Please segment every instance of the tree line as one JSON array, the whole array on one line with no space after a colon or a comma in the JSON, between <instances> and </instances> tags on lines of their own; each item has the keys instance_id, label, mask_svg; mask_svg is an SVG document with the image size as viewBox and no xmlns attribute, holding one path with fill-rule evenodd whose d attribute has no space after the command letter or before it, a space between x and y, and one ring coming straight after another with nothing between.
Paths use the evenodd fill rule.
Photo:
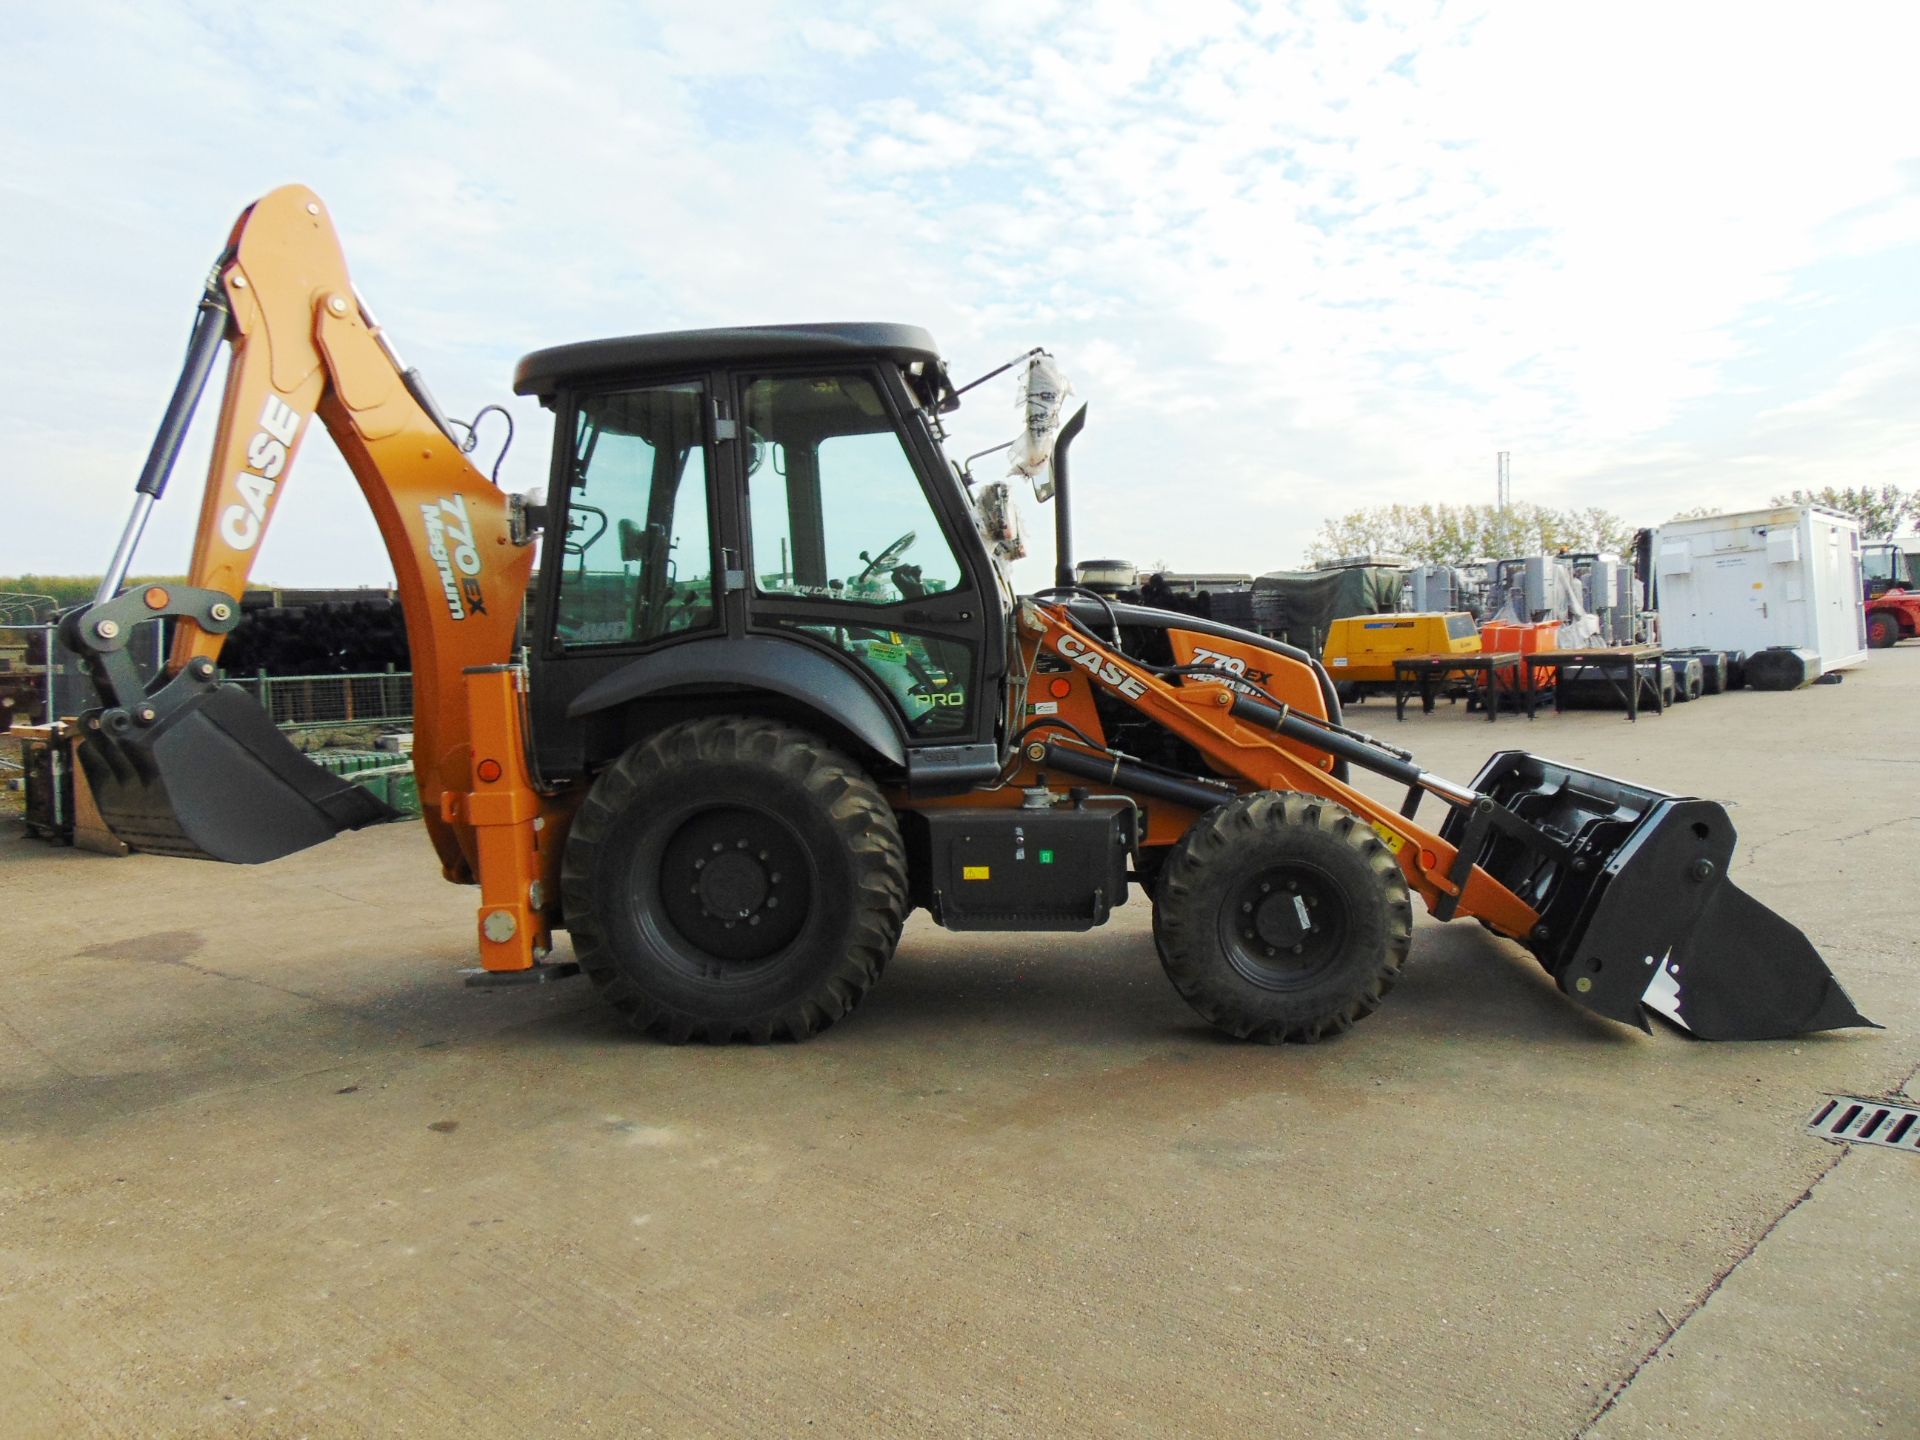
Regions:
<instances>
[{"instance_id":1,"label":"tree line","mask_svg":"<svg viewBox=\"0 0 1920 1440\"><path fill-rule=\"evenodd\" d=\"M1488 503L1371 506L1325 522L1306 550L1308 563L1319 564L1349 556L1397 555L1425 564L1459 565L1472 560L1564 551L1627 554L1636 528L1604 507L1554 508L1520 501L1503 509ZM1864 539L1879 539L1920 524L1920 493L1889 484L1878 487L1826 487L1773 496L1772 506L1818 504L1850 514L1860 522ZM1674 519L1693 518L1720 512L1701 507L1674 515Z\"/></svg>"},{"instance_id":2,"label":"tree line","mask_svg":"<svg viewBox=\"0 0 1920 1440\"><path fill-rule=\"evenodd\" d=\"M1428 564L1458 565L1473 560L1569 550L1622 554L1631 544L1634 528L1602 507L1559 509L1523 502L1499 508L1491 504L1392 504L1367 508L1326 522L1308 546L1308 563L1317 564L1343 557L1372 554L1397 555Z\"/></svg>"}]
</instances>

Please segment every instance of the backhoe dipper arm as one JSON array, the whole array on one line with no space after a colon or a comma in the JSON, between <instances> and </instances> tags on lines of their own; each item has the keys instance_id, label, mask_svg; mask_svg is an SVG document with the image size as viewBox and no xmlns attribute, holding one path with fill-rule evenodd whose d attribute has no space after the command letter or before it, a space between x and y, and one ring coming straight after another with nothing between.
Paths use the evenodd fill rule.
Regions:
<instances>
[{"instance_id":1,"label":"backhoe dipper arm","mask_svg":"<svg viewBox=\"0 0 1920 1440\"><path fill-rule=\"evenodd\" d=\"M240 216L209 286L188 363L142 479L133 520L96 604L68 617L69 645L87 657L108 709L95 713L89 774L120 781L122 817L147 849L224 859L263 860L374 818L300 773L253 719L239 718L234 694L213 694L212 669L298 453L316 419L330 432L374 514L396 577L411 654L415 716L413 761L425 819L448 879L499 881L513 925L495 919L493 933L510 932L504 965L482 946L489 968L522 968L545 942L540 895L544 861L521 854L540 829L541 800L526 770L519 672L511 667L516 622L533 563L533 547L513 532L511 501L470 463L412 373L404 370L354 290L335 231L317 195L292 185L264 196ZM147 508L158 495L212 356L208 326L224 299L231 356L186 588L175 598L158 586L145 592L146 610L180 617L166 680L140 704L124 684L100 683L113 662L109 652L140 597L103 598L124 575ZM256 840L233 815L217 814L218 844L196 838L194 827L211 812L239 809L245 759L253 777L296 793L322 821ZM174 741L179 763L169 766L164 733L177 720L211 719L218 737ZM514 831L512 864L482 863L482 850L504 838L489 826ZM186 772L210 766L233 772L194 787ZM191 681L207 693L182 694Z\"/></svg>"}]
</instances>

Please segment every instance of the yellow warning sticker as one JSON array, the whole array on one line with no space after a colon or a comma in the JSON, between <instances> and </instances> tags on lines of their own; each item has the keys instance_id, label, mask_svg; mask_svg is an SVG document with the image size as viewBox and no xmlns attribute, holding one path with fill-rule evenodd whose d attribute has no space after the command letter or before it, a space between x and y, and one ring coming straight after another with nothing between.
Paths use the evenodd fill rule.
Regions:
<instances>
[{"instance_id":1,"label":"yellow warning sticker","mask_svg":"<svg viewBox=\"0 0 1920 1440\"><path fill-rule=\"evenodd\" d=\"M1383 823L1375 822L1370 827L1393 854L1397 855L1406 843L1405 838L1388 829Z\"/></svg>"},{"instance_id":2,"label":"yellow warning sticker","mask_svg":"<svg viewBox=\"0 0 1920 1440\"><path fill-rule=\"evenodd\" d=\"M964 881L983 881L990 880L990 867L983 865L963 866L962 877Z\"/></svg>"}]
</instances>

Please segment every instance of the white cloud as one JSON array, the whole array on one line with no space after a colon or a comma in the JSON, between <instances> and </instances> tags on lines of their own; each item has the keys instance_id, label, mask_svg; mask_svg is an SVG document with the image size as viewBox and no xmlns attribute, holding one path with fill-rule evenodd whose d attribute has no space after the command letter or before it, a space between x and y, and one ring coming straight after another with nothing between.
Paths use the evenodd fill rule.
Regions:
<instances>
[{"instance_id":1,"label":"white cloud","mask_svg":"<svg viewBox=\"0 0 1920 1440\"><path fill-rule=\"evenodd\" d=\"M0 342L11 525L0 531L0 570L96 567L171 380L197 279L241 203L277 182L303 178L329 197L362 289L455 414L501 397L515 356L543 344L621 331L828 317L899 318L929 325L964 375L1041 341L1061 356L1093 410L1077 473L1089 549L1253 569L1293 563L1321 518L1365 502L1490 496L1493 451L1509 448L1526 498L1605 503L1641 520L1810 470L1912 475L1912 441L1894 332L1920 322L1920 300L1869 278L1888 255L1920 258L1920 138L1910 120L1910 7L1411 5L1353 14L1343 5L1001 3L937 16L922 5L546 6L538 15L492 0L465 6L304 4L191 11L75 4L20 16L0 65L0 239L11 321ZM259 571L300 581L377 579L385 561L343 469L311 447ZM987 390L960 415L959 452L1004 439L1011 409ZM522 433L507 474L522 485L542 478L543 416L514 401ZM153 564L182 554L195 507L183 494L155 529Z\"/></svg>"}]
</instances>

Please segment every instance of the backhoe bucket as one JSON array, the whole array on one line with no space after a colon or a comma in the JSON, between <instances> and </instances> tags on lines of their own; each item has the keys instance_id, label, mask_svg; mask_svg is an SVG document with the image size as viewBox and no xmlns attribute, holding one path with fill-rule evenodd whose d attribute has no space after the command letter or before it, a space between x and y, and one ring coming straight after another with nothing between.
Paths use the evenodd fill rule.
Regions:
<instances>
[{"instance_id":1,"label":"backhoe bucket","mask_svg":"<svg viewBox=\"0 0 1920 1440\"><path fill-rule=\"evenodd\" d=\"M1567 996L1605 1016L1648 1029L1648 1008L1705 1039L1770 1039L1829 1029L1868 1025L1801 930L1741 890L1726 875L1737 837L1726 810L1715 802L1666 794L1517 752L1501 752L1489 761L1473 785L1493 805L1457 809L1446 821L1442 835L1542 915L1527 944Z\"/></svg>"},{"instance_id":2,"label":"backhoe bucket","mask_svg":"<svg viewBox=\"0 0 1920 1440\"><path fill-rule=\"evenodd\" d=\"M115 723L84 730L77 752L103 818L116 836L139 851L236 863L262 863L327 840L340 831L398 817L371 792L322 770L293 746L252 698L235 685L209 685L161 709L152 725L129 723L125 710L106 712Z\"/></svg>"}]
</instances>

